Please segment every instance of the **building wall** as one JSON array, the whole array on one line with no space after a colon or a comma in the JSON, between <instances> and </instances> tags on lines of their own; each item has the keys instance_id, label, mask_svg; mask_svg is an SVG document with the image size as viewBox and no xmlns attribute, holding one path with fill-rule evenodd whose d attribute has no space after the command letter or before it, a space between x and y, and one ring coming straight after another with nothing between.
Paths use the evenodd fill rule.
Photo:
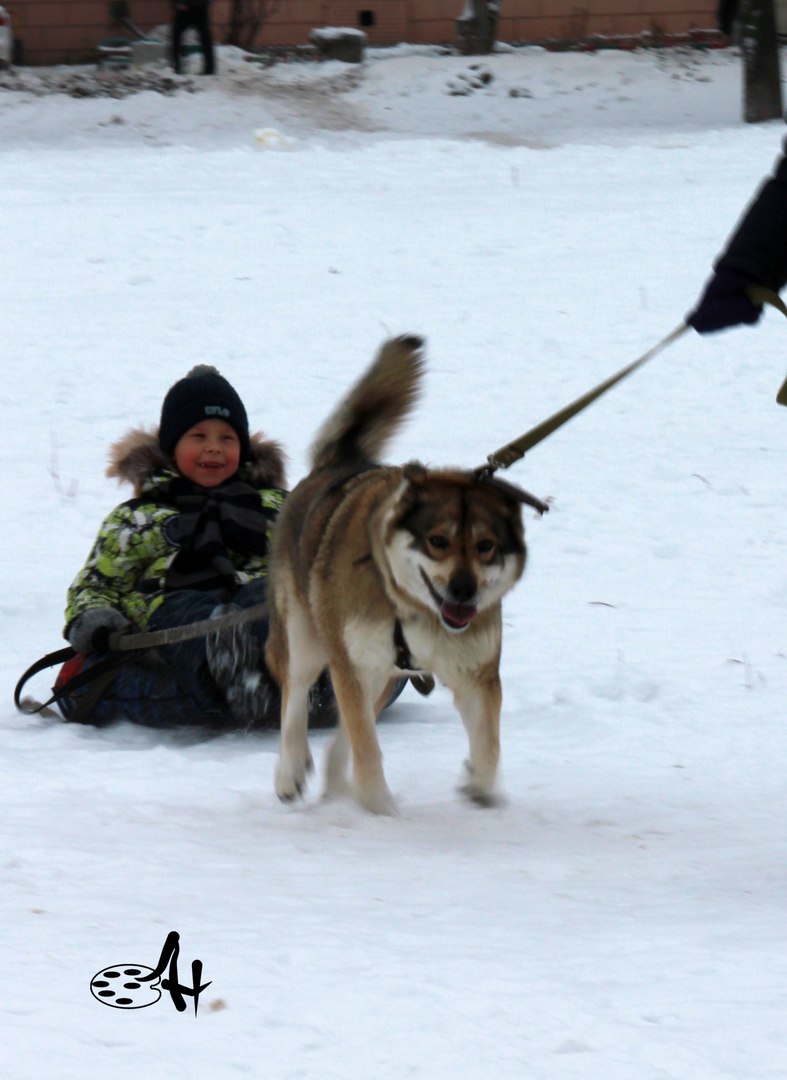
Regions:
<instances>
[{"instance_id":1,"label":"building wall","mask_svg":"<svg viewBox=\"0 0 787 1080\"><path fill-rule=\"evenodd\" d=\"M657 31L668 34L682 34L694 29L712 30L716 28L716 3L703 0L585 0L531 0L524 4L503 3L500 36L502 40L577 39L597 35L609 36L634 35Z\"/></svg>"},{"instance_id":2,"label":"building wall","mask_svg":"<svg viewBox=\"0 0 787 1080\"><path fill-rule=\"evenodd\" d=\"M502 41L574 40L595 34L608 36L633 35L656 30L669 34L681 34L693 29L714 29L717 0L502 0L498 38ZM462 11L464 0L277 0L258 45L305 45L311 28L328 25L362 28L373 46L403 42L447 44L455 43L455 20ZM111 18L112 0L2 0L12 16L16 36L21 39L26 64L81 63L95 61L97 44L109 36L128 36L128 32ZM130 17L145 33L171 20L171 0L128 0ZM226 29L230 0L213 0L212 20L216 41L222 41Z\"/></svg>"},{"instance_id":3,"label":"building wall","mask_svg":"<svg viewBox=\"0 0 787 1080\"><path fill-rule=\"evenodd\" d=\"M10 0L3 3L11 16L15 37L21 40L24 64L78 63L95 60L97 44L105 38L113 36L127 36L127 31L110 16L111 0ZM169 21L171 8L169 0L130 0L128 6L132 19L146 32L154 26Z\"/></svg>"}]
</instances>

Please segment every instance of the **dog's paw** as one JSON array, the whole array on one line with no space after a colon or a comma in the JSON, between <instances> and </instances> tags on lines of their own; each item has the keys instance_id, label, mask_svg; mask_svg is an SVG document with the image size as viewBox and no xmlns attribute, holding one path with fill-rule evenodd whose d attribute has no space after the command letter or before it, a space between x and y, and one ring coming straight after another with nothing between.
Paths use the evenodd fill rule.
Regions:
<instances>
[{"instance_id":1,"label":"dog's paw","mask_svg":"<svg viewBox=\"0 0 787 1080\"><path fill-rule=\"evenodd\" d=\"M313 769L313 761L311 755L308 751L306 757L296 762L291 761L282 756L277 764L275 776L275 790L278 797L282 802L291 802L303 796L306 788L306 777Z\"/></svg>"},{"instance_id":2,"label":"dog's paw","mask_svg":"<svg viewBox=\"0 0 787 1080\"><path fill-rule=\"evenodd\" d=\"M503 799L494 789L494 778L482 779L477 770L473 768L469 761L465 761L463 777L458 786L458 792L478 807L488 808L502 805Z\"/></svg>"},{"instance_id":3,"label":"dog's paw","mask_svg":"<svg viewBox=\"0 0 787 1080\"><path fill-rule=\"evenodd\" d=\"M277 773L275 784L275 789L277 796L281 802L286 803L294 802L303 797L305 790L305 779L302 781L298 781L290 777L284 778Z\"/></svg>"},{"instance_id":4,"label":"dog's paw","mask_svg":"<svg viewBox=\"0 0 787 1080\"><path fill-rule=\"evenodd\" d=\"M475 805L481 808L487 808L498 807L504 804L504 799L496 792L481 787L469 781L459 786L458 791L466 798Z\"/></svg>"}]
</instances>

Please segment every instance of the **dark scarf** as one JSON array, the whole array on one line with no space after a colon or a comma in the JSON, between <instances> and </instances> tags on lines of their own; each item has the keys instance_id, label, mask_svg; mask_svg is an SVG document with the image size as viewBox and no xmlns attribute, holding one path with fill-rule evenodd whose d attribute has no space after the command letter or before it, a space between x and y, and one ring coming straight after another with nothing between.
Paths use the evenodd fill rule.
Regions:
<instances>
[{"instance_id":1,"label":"dark scarf","mask_svg":"<svg viewBox=\"0 0 787 1080\"><path fill-rule=\"evenodd\" d=\"M165 523L164 530L168 540L180 549L167 572L164 585L165 592L186 589L194 589L213 593L217 599L226 600L237 586L236 572L229 553L250 556L264 556L268 551L267 534L277 512L262 507L260 492L250 485L236 479L211 489L203 488L182 477L175 477L146 494L162 504L173 507L178 514Z\"/></svg>"}]
</instances>

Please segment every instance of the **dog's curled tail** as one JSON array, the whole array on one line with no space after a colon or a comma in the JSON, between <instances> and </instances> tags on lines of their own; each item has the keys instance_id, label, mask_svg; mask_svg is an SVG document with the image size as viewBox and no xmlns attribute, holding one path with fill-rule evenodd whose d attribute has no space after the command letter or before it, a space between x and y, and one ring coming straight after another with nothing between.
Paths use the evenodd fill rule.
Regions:
<instances>
[{"instance_id":1,"label":"dog's curled tail","mask_svg":"<svg viewBox=\"0 0 787 1080\"><path fill-rule=\"evenodd\" d=\"M385 446L411 411L420 394L422 376L425 370L422 338L414 335L402 335L385 342L371 365L322 426L311 447L312 468L338 467L350 461L376 463Z\"/></svg>"}]
</instances>

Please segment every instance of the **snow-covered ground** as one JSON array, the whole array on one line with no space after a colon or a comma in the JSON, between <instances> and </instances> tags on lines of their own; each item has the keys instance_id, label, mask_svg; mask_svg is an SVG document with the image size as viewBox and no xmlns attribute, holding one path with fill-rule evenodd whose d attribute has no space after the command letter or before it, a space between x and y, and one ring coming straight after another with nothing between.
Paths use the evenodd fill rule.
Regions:
<instances>
[{"instance_id":1,"label":"snow-covered ground","mask_svg":"<svg viewBox=\"0 0 787 1080\"><path fill-rule=\"evenodd\" d=\"M787 727L786 414L773 399L786 370L787 324L771 311L759 327L705 339L689 334L534 451L507 475L555 504L541 521L529 516L530 569L504 610L503 807L481 812L454 794L465 739L447 692L402 696L380 725L387 772L402 814L377 820L349 804L321 805L316 780L304 806L282 807L272 792L277 736L160 735L126 725L99 731L16 714L10 697L18 675L36 657L59 646L64 596L105 512L126 495L102 476L108 445L129 426L156 421L163 392L196 361L214 362L237 386L257 424L286 443L294 482L316 427L388 333L424 333L430 361L426 398L390 455L469 467L646 350L683 320L738 213L778 152L783 125L740 122L741 62L733 52L551 55L530 48L472 62L423 49L372 53L363 68L292 64L262 70L227 52L216 80L192 76L175 95L79 98L21 90L0 92L0 246L4 510L0 835L0 1061L12 1080L255 1076L269 1080L509 1080L777 1080L787 1062ZM109 964L155 966L169 931L180 933L179 977L189 983L193 958L204 964L199 1013L176 1011L167 993L153 1009L108 1009L90 995L90 977Z\"/></svg>"}]
</instances>

